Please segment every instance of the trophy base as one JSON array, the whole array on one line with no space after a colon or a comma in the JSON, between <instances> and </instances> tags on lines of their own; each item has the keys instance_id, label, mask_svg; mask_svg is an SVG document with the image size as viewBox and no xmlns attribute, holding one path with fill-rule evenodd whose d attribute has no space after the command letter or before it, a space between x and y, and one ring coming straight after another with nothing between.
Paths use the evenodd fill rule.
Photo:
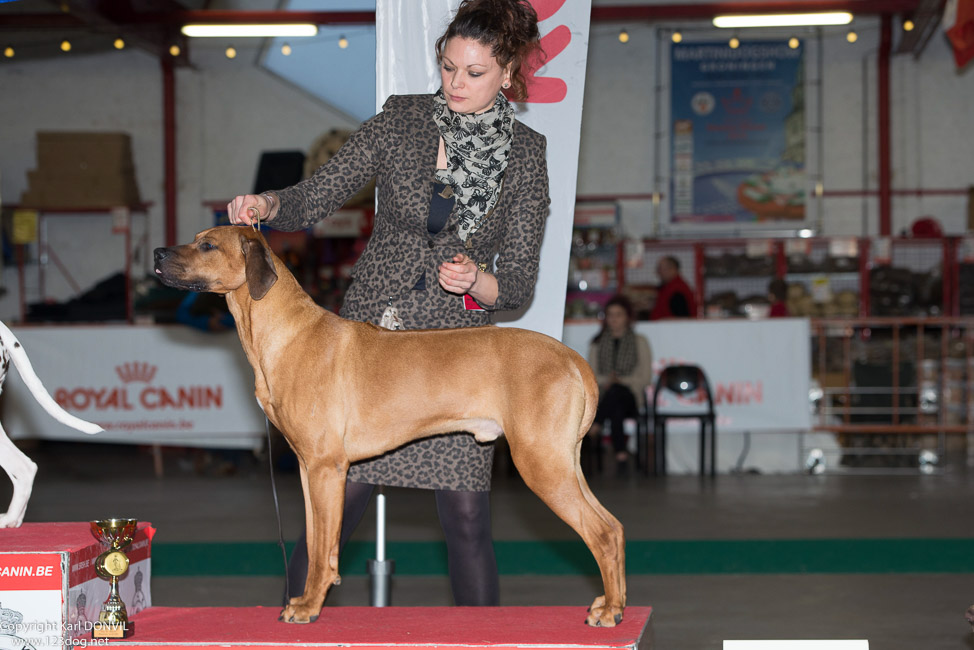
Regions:
<instances>
[{"instance_id":1,"label":"trophy base","mask_svg":"<svg viewBox=\"0 0 974 650\"><path fill-rule=\"evenodd\" d=\"M119 639L131 637L134 632L134 622L129 621L124 624L113 624L98 622L93 623L92 638L99 639Z\"/></svg>"}]
</instances>

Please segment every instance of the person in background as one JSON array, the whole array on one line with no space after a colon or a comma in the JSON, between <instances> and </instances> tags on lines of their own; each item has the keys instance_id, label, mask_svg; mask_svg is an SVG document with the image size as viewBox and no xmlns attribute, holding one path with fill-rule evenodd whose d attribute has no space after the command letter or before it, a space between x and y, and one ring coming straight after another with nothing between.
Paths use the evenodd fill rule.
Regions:
<instances>
[{"instance_id":1,"label":"person in background","mask_svg":"<svg viewBox=\"0 0 974 650\"><path fill-rule=\"evenodd\" d=\"M177 322L205 332L218 332L227 331L235 327L235 323L227 305L224 296L212 293L206 293L188 292L177 308L176 317Z\"/></svg>"},{"instance_id":2,"label":"person in background","mask_svg":"<svg viewBox=\"0 0 974 650\"><path fill-rule=\"evenodd\" d=\"M697 314L696 303L692 290L680 274L680 264L678 258L667 256L660 259L657 265L657 273L661 281L659 287L655 304L650 316L651 321L669 318L694 318Z\"/></svg>"},{"instance_id":3,"label":"person in background","mask_svg":"<svg viewBox=\"0 0 974 650\"><path fill-rule=\"evenodd\" d=\"M606 419L610 422L611 437L618 473L622 474L628 469L629 453L627 447L627 434L635 435L635 421L639 414L639 409L645 406L646 389L652 380L652 354L650 345L647 339L633 330L633 307L625 296L618 295L611 298L605 306L602 329L593 339L589 348L588 360L595 372L600 391L598 409L589 434L597 455Z\"/></svg>"},{"instance_id":4,"label":"person in background","mask_svg":"<svg viewBox=\"0 0 974 650\"><path fill-rule=\"evenodd\" d=\"M787 305L787 284L785 280L781 278L775 278L770 281L768 289L770 308L769 317L788 317L789 313Z\"/></svg>"},{"instance_id":5,"label":"person in background","mask_svg":"<svg viewBox=\"0 0 974 650\"><path fill-rule=\"evenodd\" d=\"M545 137L519 122L502 89L523 100L528 92L523 64L540 46L537 12L527 0L464 0L435 47L442 85L435 94L391 96L379 114L365 122L330 159L305 181L279 191L235 197L228 207L230 223L248 225L260 219L276 230L299 231L330 215L375 177L378 202L371 239L355 265L340 314L347 319L376 323L389 322L404 329L473 327L490 324L492 312L518 309L530 299L536 282L549 199ZM375 485L432 489L446 541L450 581L456 606L499 604L499 581L490 528L489 494L494 445L477 443L470 434L454 434L417 441L380 457L353 464L348 472L341 544L345 543L365 512ZM296 545L288 573L293 595L302 593L307 569L304 537ZM464 384L479 381L473 351L469 377L457 377L456 401L465 400ZM416 386L417 404L422 403L423 386Z\"/></svg>"}]
</instances>

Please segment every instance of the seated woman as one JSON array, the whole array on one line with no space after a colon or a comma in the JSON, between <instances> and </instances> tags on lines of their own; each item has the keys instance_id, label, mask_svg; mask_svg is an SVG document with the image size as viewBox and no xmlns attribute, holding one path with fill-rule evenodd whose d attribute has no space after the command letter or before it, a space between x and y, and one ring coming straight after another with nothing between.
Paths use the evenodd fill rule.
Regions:
<instances>
[{"instance_id":1,"label":"seated woman","mask_svg":"<svg viewBox=\"0 0 974 650\"><path fill-rule=\"evenodd\" d=\"M644 406L646 387L652 382L652 355L649 343L645 337L634 332L632 328L633 306L625 296L617 295L610 299L605 306L602 329L590 344L588 359L596 375L600 391L598 410L589 434L598 455L599 443L606 420L611 423L611 436L618 472L625 472L628 465L629 455L627 448L625 423L638 417L639 409Z\"/></svg>"}]
</instances>

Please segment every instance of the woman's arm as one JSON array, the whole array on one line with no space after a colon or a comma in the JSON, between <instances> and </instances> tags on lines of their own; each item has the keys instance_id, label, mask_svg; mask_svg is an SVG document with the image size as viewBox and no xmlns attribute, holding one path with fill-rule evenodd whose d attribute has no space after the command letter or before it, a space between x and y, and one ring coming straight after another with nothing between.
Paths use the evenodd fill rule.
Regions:
<instances>
[{"instance_id":1,"label":"woman's arm","mask_svg":"<svg viewBox=\"0 0 974 650\"><path fill-rule=\"evenodd\" d=\"M384 113L379 113L354 132L340 150L310 177L290 187L272 192L265 192L259 195L243 195L235 197L228 205L228 217L232 224L250 225L260 221L272 221L276 230L295 231L307 228L338 209L373 178L378 171L377 136L384 123Z\"/></svg>"},{"instance_id":2,"label":"woman's arm","mask_svg":"<svg viewBox=\"0 0 974 650\"><path fill-rule=\"evenodd\" d=\"M543 136L538 135L538 145L533 148L524 173L524 181L517 190L517 195L507 221L505 233L499 247L495 275L498 293L489 310L511 310L519 308L528 301L533 293L537 278L542 240L550 203L548 174L546 160L546 142Z\"/></svg>"}]
</instances>

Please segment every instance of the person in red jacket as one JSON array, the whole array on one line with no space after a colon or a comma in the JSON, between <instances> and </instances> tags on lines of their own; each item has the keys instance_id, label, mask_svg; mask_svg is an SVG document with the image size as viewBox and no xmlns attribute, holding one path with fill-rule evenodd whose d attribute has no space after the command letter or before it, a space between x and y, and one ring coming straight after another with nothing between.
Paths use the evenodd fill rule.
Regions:
<instances>
[{"instance_id":1,"label":"person in red jacket","mask_svg":"<svg viewBox=\"0 0 974 650\"><path fill-rule=\"evenodd\" d=\"M681 276L679 260L671 256L666 256L659 260L657 267L657 273L661 281L654 307L650 315L650 320L656 320L670 318L695 318L697 314L696 303L692 290Z\"/></svg>"}]
</instances>

